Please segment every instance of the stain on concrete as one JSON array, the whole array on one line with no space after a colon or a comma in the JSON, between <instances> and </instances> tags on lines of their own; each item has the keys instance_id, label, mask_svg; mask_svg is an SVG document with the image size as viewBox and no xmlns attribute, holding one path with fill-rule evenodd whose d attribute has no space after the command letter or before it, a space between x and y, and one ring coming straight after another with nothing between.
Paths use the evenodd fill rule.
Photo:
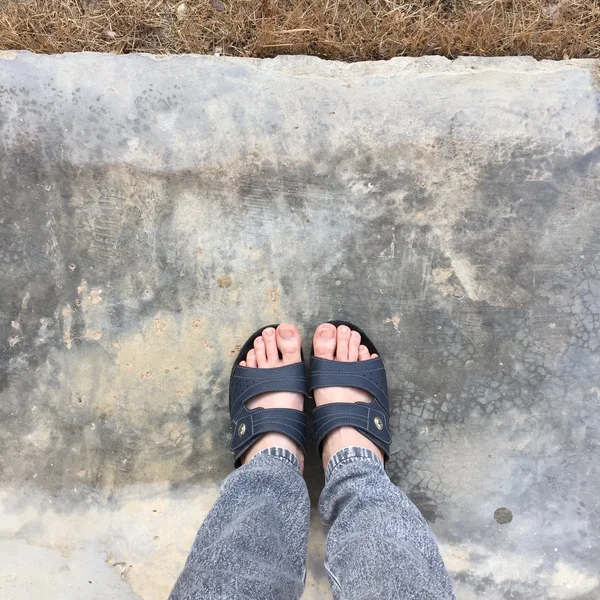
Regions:
<instances>
[{"instance_id":1,"label":"stain on concrete","mask_svg":"<svg viewBox=\"0 0 600 600\"><path fill-rule=\"evenodd\" d=\"M511 511L505 507L500 507L494 511L494 518L498 524L506 524L511 522L513 518L513 515Z\"/></svg>"},{"instance_id":2,"label":"stain on concrete","mask_svg":"<svg viewBox=\"0 0 600 600\"><path fill-rule=\"evenodd\" d=\"M360 323L371 333L388 367L394 440L388 472L421 509L438 536L461 598L580 598L597 592L598 485L600 313L600 141L597 98L587 62L397 60L375 65L336 65L303 58L262 61L186 57L156 62L143 57L76 56L40 57L22 53L5 63L0 74L0 397L1 536L45 549L55 539L64 559L49 562L49 573L101 563L117 598L165 598L197 529L229 470L227 389L230 365L246 337L263 324L291 320L301 325L307 355L312 328L325 319L343 318ZM313 522L307 598L328 598L322 560L325 531ZM306 475L314 506L324 477L312 448ZM504 527L491 517L500 506L519 516Z\"/></svg>"},{"instance_id":3,"label":"stain on concrete","mask_svg":"<svg viewBox=\"0 0 600 600\"><path fill-rule=\"evenodd\" d=\"M219 287L223 288L227 288L231 287L232 283L232 278L227 275L223 275L219 277L218 282Z\"/></svg>"}]
</instances>

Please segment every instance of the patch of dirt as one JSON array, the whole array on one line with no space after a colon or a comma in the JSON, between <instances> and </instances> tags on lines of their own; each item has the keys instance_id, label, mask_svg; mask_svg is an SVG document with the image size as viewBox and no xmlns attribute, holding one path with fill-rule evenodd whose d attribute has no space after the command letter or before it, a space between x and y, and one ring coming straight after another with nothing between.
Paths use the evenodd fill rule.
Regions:
<instances>
[{"instance_id":1,"label":"patch of dirt","mask_svg":"<svg viewBox=\"0 0 600 600\"><path fill-rule=\"evenodd\" d=\"M442 55L452 58L462 55L488 56L523 55L554 59L582 57L600 57L600 0L369 0L189 0L178 2L170 0L0 0L0 49L55 53L80 51L218 54L249 57L270 57L282 54L304 54L349 61L386 59L396 56Z\"/></svg>"}]
</instances>

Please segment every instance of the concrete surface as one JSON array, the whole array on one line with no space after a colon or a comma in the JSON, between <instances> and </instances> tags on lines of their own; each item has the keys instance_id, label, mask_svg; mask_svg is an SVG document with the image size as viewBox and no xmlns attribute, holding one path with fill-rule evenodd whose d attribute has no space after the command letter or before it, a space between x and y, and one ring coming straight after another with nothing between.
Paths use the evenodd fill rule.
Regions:
<instances>
[{"instance_id":1,"label":"concrete surface","mask_svg":"<svg viewBox=\"0 0 600 600\"><path fill-rule=\"evenodd\" d=\"M600 150L598 62L536 62L531 59L396 59L389 62L346 65L299 57L262 61L190 56L164 59L84 54L55 57L5 52L0 57L0 598L166 599L197 529L230 469L226 391L231 360L242 341L260 325L288 319L299 323L307 337L318 322L335 316L355 320L372 333L388 363L395 437L389 474L417 503L436 531L460 599L600 599L599 536L600 446ZM322 564L324 532L315 519L311 538L306 599L330 598ZM315 501L321 475L316 465L307 474Z\"/></svg>"}]
</instances>

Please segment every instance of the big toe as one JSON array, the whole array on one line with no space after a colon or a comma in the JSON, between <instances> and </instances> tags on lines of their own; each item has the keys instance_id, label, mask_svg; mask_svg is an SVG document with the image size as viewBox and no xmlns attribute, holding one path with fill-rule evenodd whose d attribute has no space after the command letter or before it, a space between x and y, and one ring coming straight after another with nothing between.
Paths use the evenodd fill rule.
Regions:
<instances>
[{"instance_id":1,"label":"big toe","mask_svg":"<svg viewBox=\"0 0 600 600\"><path fill-rule=\"evenodd\" d=\"M324 323L317 328L314 335L313 342L314 352L316 357L333 360L336 347L336 327L330 323Z\"/></svg>"},{"instance_id":2,"label":"big toe","mask_svg":"<svg viewBox=\"0 0 600 600\"><path fill-rule=\"evenodd\" d=\"M301 337L296 327L291 324L285 323L279 325L276 331L277 345L282 357L282 362L285 364L293 364L301 361Z\"/></svg>"}]
</instances>

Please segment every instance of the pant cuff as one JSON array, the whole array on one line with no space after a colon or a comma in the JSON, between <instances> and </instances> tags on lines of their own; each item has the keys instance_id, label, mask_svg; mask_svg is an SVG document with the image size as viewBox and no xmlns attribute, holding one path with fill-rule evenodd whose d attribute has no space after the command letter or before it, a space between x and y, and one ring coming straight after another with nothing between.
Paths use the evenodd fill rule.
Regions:
<instances>
[{"instance_id":1,"label":"pant cuff","mask_svg":"<svg viewBox=\"0 0 600 600\"><path fill-rule=\"evenodd\" d=\"M264 456L265 457L271 457L279 460L294 468L300 473L300 467L298 459L290 450L279 447L269 447L257 453L248 461L249 463L258 457Z\"/></svg>"},{"instance_id":2,"label":"pant cuff","mask_svg":"<svg viewBox=\"0 0 600 600\"><path fill-rule=\"evenodd\" d=\"M326 483L329 480L334 470L342 465L358 461L366 461L375 463L380 468L383 470L383 464L377 455L367 448L354 446L343 448L335 453L330 459L327 465L325 476Z\"/></svg>"}]
</instances>

